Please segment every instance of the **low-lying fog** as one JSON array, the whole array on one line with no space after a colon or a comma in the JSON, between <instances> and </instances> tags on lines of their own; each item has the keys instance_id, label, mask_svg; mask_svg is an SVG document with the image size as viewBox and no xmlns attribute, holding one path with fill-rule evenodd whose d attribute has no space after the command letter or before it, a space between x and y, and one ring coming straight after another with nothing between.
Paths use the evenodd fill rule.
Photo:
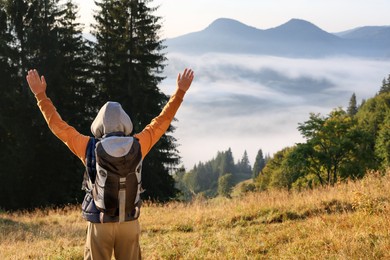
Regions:
<instances>
[{"instance_id":1,"label":"low-lying fog","mask_svg":"<svg viewBox=\"0 0 390 260\"><path fill-rule=\"evenodd\" d=\"M319 59L296 59L262 56L211 54L199 56L188 56L172 53L168 56L168 65L164 72L165 79L160 86L163 93L170 94L174 91L177 74L187 67L194 68L196 78L175 118L179 119L172 124L178 129L172 135L178 139L179 151L187 171L199 162L205 162L215 157L217 151L224 151L231 147L235 161L239 160L246 149L252 166L258 150L262 149L263 153L271 155L285 147L304 141L297 129L298 124L308 120L310 112L326 115L333 109L339 107L347 108L351 95L355 92L359 105L361 100L373 97L379 90L382 84L382 80L390 74L390 61L368 60L346 57Z\"/></svg>"}]
</instances>

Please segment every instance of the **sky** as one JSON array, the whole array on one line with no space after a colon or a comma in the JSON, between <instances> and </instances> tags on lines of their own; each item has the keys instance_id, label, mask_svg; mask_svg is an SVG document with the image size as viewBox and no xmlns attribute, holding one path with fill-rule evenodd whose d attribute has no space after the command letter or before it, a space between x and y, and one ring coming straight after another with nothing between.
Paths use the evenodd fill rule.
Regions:
<instances>
[{"instance_id":1,"label":"sky","mask_svg":"<svg viewBox=\"0 0 390 260\"><path fill-rule=\"evenodd\" d=\"M283 148L304 141L297 128L299 124L309 119L309 113L319 113L325 116L334 108L347 106L351 95L355 93L359 102L374 96L379 89L383 79L390 73L390 61L368 60L340 57L316 60L260 56L221 54L210 53L196 56L191 56L184 53L167 53L168 65L163 72L166 79L158 86L165 94L172 94L175 88L175 80L177 75L185 66L189 66L195 70L195 79L176 116L178 120L173 123L176 129L173 135L177 140L182 161L187 170L191 169L196 163L208 161L215 157L218 151L225 151L230 148L236 162L246 150L252 165L259 149L265 154L272 155ZM245 24L261 29L266 29L278 26L293 18L304 19L329 32L338 32L369 25L390 25L390 0L190 0L154 0L151 5L160 6L156 14L162 17L162 38L170 38L193 32L202 30L215 20L222 17L235 19ZM76 0L80 4L80 21L86 25L92 23L93 0ZM299 89L301 85L311 87L306 89Z\"/></svg>"},{"instance_id":2,"label":"sky","mask_svg":"<svg viewBox=\"0 0 390 260\"><path fill-rule=\"evenodd\" d=\"M153 0L150 5L159 7L155 14L163 18L162 23L162 38L170 38L182 35L190 32L199 31L203 29L218 18L230 18L238 20L243 23L261 29L266 29L278 26L293 18L303 19L311 22L328 32L338 32L347 30L366 25L390 25L390 15L389 17L390 4L390 0ZM88 26L93 20L92 14L95 9L94 0L74 0L79 4L80 10L80 19L87 26L86 30L88 31Z\"/></svg>"}]
</instances>

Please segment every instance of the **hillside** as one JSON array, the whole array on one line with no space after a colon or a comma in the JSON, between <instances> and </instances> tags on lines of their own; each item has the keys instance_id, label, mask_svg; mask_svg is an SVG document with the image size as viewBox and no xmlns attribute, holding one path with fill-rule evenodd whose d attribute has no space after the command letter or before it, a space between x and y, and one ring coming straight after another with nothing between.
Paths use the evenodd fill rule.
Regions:
<instances>
[{"instance_id":1,"label":"hillside","mask_svg":"<svg viewBox=\"0 0 390 260\"><path fill-rule=\"evenodd\" d=\"M388 231L390 208L390 171L383 177L374 173L368 174L363 180L321 189L298 193L282 191L272 191L265 193L251 193L232 200L219 198L207 201L199 199L189 204L172 202L165 205L145 204L140 220L142 232L141 237L141 246L144 259L302 259L390 259L390 236ZM37 210L33 212L0 213L0 259L82 259L86 224L80 217L79 206L56 210Z\"/></svg>"},{"instance_id":2,"label":"hillside","mask_svg":"<svg viewBox=\"0 0 390 260\"><path fill-rule=\"evenodd\" d=\"M299 19L292 19L282 25L264 30L253 27L232 19L220 18L213 22L203 30L187 34L171 39L167 39L166 44L168 48L168 53L172 52L174 53L178 52L198 54L203 53L231 53L256 54L286 57L307 57L314 58L332 56L349 56L379 58L383 59L390 57L390 26L370 26L348 30L344 32L334 33L327 32L307 21Z\"/></svg>"}]
</instances>

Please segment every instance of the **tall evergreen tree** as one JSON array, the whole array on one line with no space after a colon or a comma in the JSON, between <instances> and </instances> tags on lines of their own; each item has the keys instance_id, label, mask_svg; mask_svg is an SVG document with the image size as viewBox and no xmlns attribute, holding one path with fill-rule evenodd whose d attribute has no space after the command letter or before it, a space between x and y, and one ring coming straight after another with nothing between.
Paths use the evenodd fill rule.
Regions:
<instances>
[{"instance_id":1,"label":"tall evergreen tree","mask_svg":"<svg viewBox=\"0 0 390 260\"><path fill-rule=\"evenodd\" d=\"M12 60L16 63L16 67L21 71L28 67L27 63L26 52L26 42L27 40L26 29L31 20L31 14L27 15L29 7L29 3L25 0L8 0L5 2L5 6L9 20L9 25L13 35L14 35L13 44L18 51L19 51L19 55ZM19 86L18 90L23 91Z\"/></svg>"},{"instance_id":2,"label":"tall evergreen tree","mask_svg":"<svg viewBox=\"0 0 390 260\"><path fill-rule=\"evenodd\" d=\"M45 77L48 83L48 96L53 98L65 120L75 111L83 111L85 107L76 107L70 112L70 104L76 100L72 92L81 92L86 90L75 90L64 80L76 72L67 69L80 67L74 62L66 62L64 56L70 54L64 50L69 47L65 39L66 8L60 8L57 0L7 0L5 7L10 33L13 37L8 46L13 51L7 52L11 70L10 91L7 92L13 105L8 106L1 112L10 115L10 120L2 121L7 129L6 147L10 147L9 153L4 154L4 160L8 160L9 170L4 174L11 176L5 187L1 187L0 207L12 209L33 207L52 204L56 205L78 201L75 189L79 190L82 177L80 163L70 156L69 151L48 129L36 105L36 101L29 91L25 78L28 69L37 68ZM69 32L68 38L77 38L78 32ZM74 52L72 58L78 57ZM79 122L84 120L81 116Z\"/></svg>"},{"instance_id":3,"label":"tall evergreen tree","mask_svg":"<svg viewBox=\"0 0 390 260\"><path fill-rule=\"evenodd\" d=\"M9 24L8 15L7 15L5 2L1 1L0 2L0 74L1 78L3 78L6 80L0 82L1 89L2 89L7 86L10 82L9 83L10 73L10 65L9 58L7 55L12 50L10 46L11 46L12 37L9 31Z\"/></svg>"},{"instance_id":4,"label":"tall evergreen tree","mask_svg":"<svg viewBox=\"0 0 390 260\"><path fill-rule=\"evenodd\" d=\"M387 78L383 79L381 88L380 89L379 94L386 93L390 92L390 74L389 74L387 79L385 79Z\"/></svg>"},{"instance_id":5,"label":"tall evergreen tree","mask_svg":"<svg viewBox=\"0 0 390 260\"><path fill-rule=\"evenodd\" d=\"M66 42L66 38L77 37L78 33L74 31L67 32L67 7L61 7L58 0L32 0L29 10L31 17L32 29L27 30L27 37L26 46L28 62L30 68L37 68L45 77L48 84L47 94L52 99L63 119L73 125L77 120L72 120L72 115L78 114L74 111L83 110L83 108L71 106L75 99L72 87L67 79L78 76L70 74L76 71L72 71L68 68L77 68L75 60L77 56L73 53L74 57L67 59L69 52L65 49L71 46ZM40 157L35 159L31 167L35 168L34 177L37 187L41 187L39 191L35 191L36 197L32 199L33 205L50 204L56 205L78 201L77 190L81 197L80 184L82 180L82 165L78 162L76 157L71 155L67 147L56 138L49 130L46 125L39 110L36 107L36 102L33 98L33 108L34 114L32 118L40 123L32 128L39 134L39 138L34 135L32 142L39 140L39 144L34 147ZM80 117L78 121L82 122L84 118ZM79 123L74 126L78 127ZM60 163L61 167L57 167Z\"/></svg>"},{"instance_id":6,"label":"tall evergreen tree","mask_svg":"<svg viewBox=\"0 0 390 260\"><path fill-rule=\"evenodd\" d=\"M13 44L13 38L10 32L9 23L9 17L6 11L6 7L5 2L1 1L0 4L0 79L1 77L0 86L0 92L2 101L0 105L0 144L4 147L3 145L7 136L6 131L7 127L6 122L6 118L9 117L7 109L8 105L12 103L10 98L14 89L12 85L12 77L15 73L12 66L13 65L12 61L15 53L15 50L11 47ZM7 104L6 106L2 104Z\"/></svg>"},{"instance_id":7,"label":"tall evergreen tree","mask_svg":"<svg viewBox=\"0 0 390 260\"><path fill-rule=\"evenodd\" d=\"M248 156L247 151L245 150L243 155L238 165L240 169L240 171L247 173L250 173L251 172L251 168Z\"/></svg>"},{"instance_id":8,"label":"tall evergreen tree","mask_svg":"<svg viewBox=\"0 0 390 260\"><path fill-rule=\"evenodd\" d=\"M36 102L30 94L24 77L27 69L39 64L43 64L49 60L49 56L53 57L55 41L52 40L55 35L55 3L51 1L25 1L19 0L13 1L9 0L5 3L9 22L9 29L13 37L11 47L16 51L9 54L12 65L15 69L11 76L12 80L10 84L12 89L9 93L14 105L6 108L6 113L14 118L6 123L8 135L7 141L11 148L11 153L5 154L5 158L9 163L10 172L5 173L13 177L3 191L6 197L8 194L11 199L1 201L1 207L8 208L31 207L47 203L51 195L45 192L46 188L50 187L47 176L52 176L53 169L47 170L45 163L39 159L46 158L46 154L55 154L49 152L43 147L51 142L43 137L48 132L36 107Z\"/></svg>"},{"instance_id":9,"label":"tall evergreen tree","mask_svg":"<svg viewBox=\"0 0 390 260\"><path fill-rule=\"evenodd\" d=\"M265 166L265 160L262 149L259 149L257 154L255 160L252 172L252 178L255 179L256 179Z\"/></svg>"},{"instance_id":10,"label":"tall evergreen tree","mask_svg":"<svg viewBox=\"0 0 390 260\"><path fill-rule=\"evenodd\" d=\"M56 62L58 71L52 71L55 82L51 82L48 89L49 96L53 101L64 120L83 134L89 134L91 122L96 115L98 106L94 102L94 88L92 75L93 69L93 56L91 44L82 35L83 26L77 22L78 8L73 2L73 0L68 0L58 7L57 28L56 27L57 35ZM61 147L58 147L57 153L63 156L62 162L67 164L64 168L64 174L57 177L57 182L63 184L63 188L59 188L59 197L57 201L73 202L80 201L83 194L80 189L84 168L77 157L70 154L68 149L60 142L56 139L56 144Z\"/></svg>"},{"instance_id":11,"label":"tall evergreen tree","mask_svg":"<svg viewBox=\"0 0 390 260\"><path fill-rule=\"evenodd\" d=\"M146 5L152 1L124 0L120 1L106 0L95 1L100 10L95 14L96 24L93 31L97 41L95 50L98 61L98 72L95 77L97 85L100 91L98 98L102 104L109 100L119 101L132 119L135 133L141 131L153 118L159 114L168 98L165 94L159 90L158 85L164 78L160 75L164 66L165 57L162 51L164 47L158 35L161 26L159 17L152 15L156 8L151 8ZM169 199L175 195L174 180L168 170L179 164L179 158L176 148L175 140L172 136L164 135L148 155L143 165L143 184L146 189L145 197L163 200ZM167 132L171 132L175 129L171 127Z\"/></svg>"},{"instance_id":12,"label":"tall evergreen tree","mask_svg":"<svg viewBox=\"0 0 390 260\"><path fill-rule=\"evenodd\" d=\"M347 112L349 116L353 116L357 113L358 109L356 100L356 96L355 93L353 93L350 99L349 104L347 111Z\"/></svg>"},{"instance_id":13,"label":"tall evergreen tree","mask_svg":"<svg viewBox=\"0 0 390 260\"><path fill-rule=\"evenodd\" d=\"M93 83L93 74L94 64L92 43L85 39L82 32L83 28L81 24L77 21L78 15L78 7L73 2L73 0L69 0L62 6L62 10L59 22L59 31L58 35L59 47L59 55L58 64L60 62L61 72L56 81L57 89L51 96L61 113L66 115L68 123L73 126L81 132L85 134L89 132L90 125L98 109L98 105L94 99L96 89ZM64 95L70 98L63 100Z\"/></svg>"},{"instance_id":14,"label":"tall evergreen tree","mask_svg":"<svg viewBox=\"0 0 390 260\"><path fill-rule=\"evenodd\" d=\"M252 171L248 156L247 151L245 150L241 160L239 160L236 166L236 173L232 174L234 175L234 180L237 182L239 182L243 180L250 179L252 174Z\"/></svg>"},{"instance_id":15,"label":"tall evergreen tree","mask_svg":"<svg viewBox=\"0 0 390 260\"><path fill-rule=\"evenodd\" d=\"M15 49L11 47L14 46L14 39L10 31L10 18L7 9L6 2L0 0L0 79L0 144L2 148L0 151L0 163L2 166L0 172L0 177L2 180L0 183L0 208L4 208L3 200L14 200L10 197L12 190L14 169L18 164L13 160L9 160L14 153L14 146L13 142L15 136L10 126L16 119L12 113L19 102L15 102L15 94L18 89L17 88L13 81L16 73L13 69L15 67L12 61L15 59Z\"/></svg>"},{"instance_id":16,"label":"tall evergreen tree","mask_svg":"<svg viewBox=\"0 0 390 260\"><path fill-rule=\"evenodd\" d=\"M220 153L220 156L217 156L218 170L219 176L221 176L227 173L231 173L235 172L235 167L233 155L230 147L227 151Z\"/></svg>"}]
</instances>

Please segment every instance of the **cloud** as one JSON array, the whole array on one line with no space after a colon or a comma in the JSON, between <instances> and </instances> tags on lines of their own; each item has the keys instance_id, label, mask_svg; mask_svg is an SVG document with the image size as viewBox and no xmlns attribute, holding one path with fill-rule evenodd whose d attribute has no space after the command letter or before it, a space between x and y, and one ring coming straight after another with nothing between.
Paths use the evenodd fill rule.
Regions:
<instances>
[{"instance_id":1,"label":"cloud","mask_svg":"<svg viewBox=\"0 0 390 260\"><path fill-rule=\"evenodd\" d=\"M308 120L310 112L327 115L334 108L347 106L353 92L357 95L358 100L367 99L375 95L379 89L383 78L387 77L390 61L363 60L345 57L322 59L295 59L261 56L214 54L209 54L198 56L189 56L173 53L168 55L168 65L164 73L168 77L161 84L161 90L170 95L175 88L176 74L188 66L194 69L196 78L176 116L178 122L173 123L177 128L174 134L180 145L179 149L185 166L190 167L200 161L204 162L213 158L217 152L231 148L237 161L246 149L252 164L259 148L265 153L272 154L285 147L304 141L297 130L298 124Z\"/></svg>"}]
</instances>

